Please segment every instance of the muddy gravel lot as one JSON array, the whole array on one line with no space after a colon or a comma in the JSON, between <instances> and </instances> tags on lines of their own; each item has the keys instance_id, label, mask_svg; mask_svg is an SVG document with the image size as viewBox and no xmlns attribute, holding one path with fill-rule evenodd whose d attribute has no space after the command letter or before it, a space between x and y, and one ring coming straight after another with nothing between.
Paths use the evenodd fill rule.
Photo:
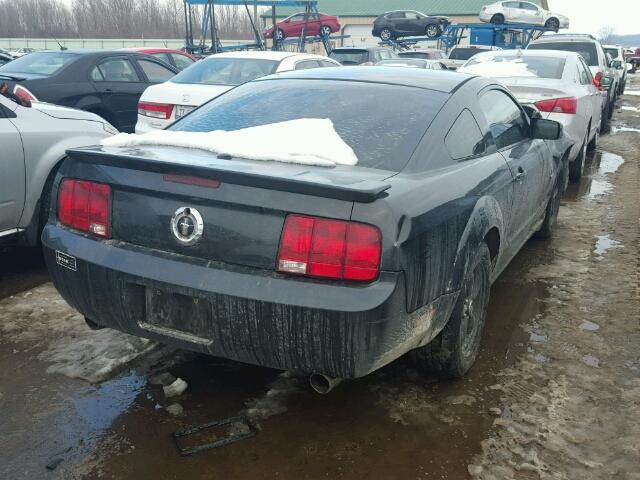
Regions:
<instances>
[{"instance_id":1,"label":"muddy gravel lot","mask_svg":"<svg viewBox=\"0 0 640 480\"><path fill-rule=\"evenodd\" d=\"M465 380L445 382L424 375L402 359L365 378L343 384L325 397L311 392L304 377L177 351L109 330L93 331L52 289L38 251L17 249L0 252L0 411L0 479L11 479L306 479L329 478L360 479L640 479L640 293L639 289L640 211L640 75L634 75L618 105L611 134L602 136L598 150L588 158L586 175L580 183L571 185L563 200L556 233L550 241L530 241L492 287L487 327L480 359ZM186 427L239 415L248 418L256 434L229 446L180 457L171 433ZM181 439L186 446L220 440L230 433L249 433L247 427L237 423ZM170 398L162 387L179 378L188 384L185 391Z\"/></svg>"}]
</instances>

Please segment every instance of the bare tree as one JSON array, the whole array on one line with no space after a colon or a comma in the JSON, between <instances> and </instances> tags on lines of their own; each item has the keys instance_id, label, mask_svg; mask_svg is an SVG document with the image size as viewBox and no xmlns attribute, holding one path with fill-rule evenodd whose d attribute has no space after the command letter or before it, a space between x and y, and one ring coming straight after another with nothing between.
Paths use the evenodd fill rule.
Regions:
<instances>
[{"instance_id":1,"label":"bare tree","mask_svg":"<svg viewBox=\"0 0 640 480\"><path fill-rule=\"evenodd\" d=\"M616 27L608 25L601 28L598 33L599 40L604 44L615 43L616 31Z\"/></svg>"}]
</instances>

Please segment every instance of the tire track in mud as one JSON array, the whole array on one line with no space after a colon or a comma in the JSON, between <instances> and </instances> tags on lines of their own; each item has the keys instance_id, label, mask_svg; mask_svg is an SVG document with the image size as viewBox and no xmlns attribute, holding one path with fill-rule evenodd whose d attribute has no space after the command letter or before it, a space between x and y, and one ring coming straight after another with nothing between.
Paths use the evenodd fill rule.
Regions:
<instances>
[{"instance_id":1,"label":"tire track in mud","mask_svg":"<svg viewBox=\"0 0 640 480\"><path fill-rule=\"evenodd\" d=\"M548 285L544 313L536 317L528 327L538 341L515 365L502 371L494 388L499 391L502 415L494 421L493 433L482 442L482 451L467 468L473 479L640 479L640 336L640 304L638 278L640 197L639 190L640 135L628 130L601 138L600 151L593 157L592 176L573 188L563 203L557 231L550 245L553 250L553 262L530 269L529 280L541 281ZM626 125L640 126L640 119L625 111L621 112ZM625 161L615 169L603 163L612 160L611 153L622 157Z\"/></svg>"}]
</instances>

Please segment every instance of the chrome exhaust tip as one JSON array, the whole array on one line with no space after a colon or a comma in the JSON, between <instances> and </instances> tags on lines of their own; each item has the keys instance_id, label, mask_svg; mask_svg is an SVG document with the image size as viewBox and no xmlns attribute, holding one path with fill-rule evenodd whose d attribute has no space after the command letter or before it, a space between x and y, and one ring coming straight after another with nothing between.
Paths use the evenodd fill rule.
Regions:
<instances>
[{"instance_id":1,"label":"chrome exhaust tip","mask_svg":"<svg viewBox=\"0 0 640 480\"><path fill-rule=\"evenodd\" d=\"M327 394L335 388L338 384L342 382L343 378L335 378L324 375L324 374L315 373L310 375L309 380L310 385L313 390L318 393L323 394Z\"/></svg>"}]
</instances>

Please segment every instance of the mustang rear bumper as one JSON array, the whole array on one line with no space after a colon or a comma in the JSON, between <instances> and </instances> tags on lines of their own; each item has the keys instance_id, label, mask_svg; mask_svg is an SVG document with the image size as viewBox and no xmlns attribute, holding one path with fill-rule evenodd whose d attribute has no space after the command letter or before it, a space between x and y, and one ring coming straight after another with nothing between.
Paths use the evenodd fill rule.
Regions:
<instances>
[{"instance_id":1,"label":"mustang rear bumper","mask_svg":"<svg viewBox=\"0 0 640 480\"><path fill-rule=\"evenodd\" d=\"M396 272L383 272L378 281L365 286L337 285L285 277L261 270L225 265L216 265L180 255L157 251L115 241L99 241L49 223L42 236L46 262L55 286L68 303L97 324L186 349L253 364L306 373L321 373L335 377L354 378L362 376L388 363L415 347L426 344L439 332L449 315L455 295L445 295L408 316L406 310L404 274Z\"/></svg>"}]
</instances>

